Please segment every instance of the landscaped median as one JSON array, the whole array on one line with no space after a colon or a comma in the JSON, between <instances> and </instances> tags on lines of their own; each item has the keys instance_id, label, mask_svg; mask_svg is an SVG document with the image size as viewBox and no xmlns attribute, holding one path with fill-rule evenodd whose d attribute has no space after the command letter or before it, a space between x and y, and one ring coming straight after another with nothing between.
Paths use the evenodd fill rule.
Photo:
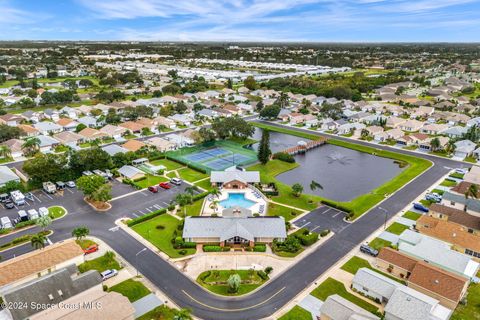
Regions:
<instances>
[{"instance_id":1,"label":"landscaped median","mask_svg":"<svg viewBox=\"0 0 480 320\"><path fill-rule=\"evenodd\" d=\"M319 202L321 202L349 213L351 221L355 219L392 194L425 171L433 164L430 161L417 157L384 150L331 138L326 143L338 146L351 149L381 157L392 159L405 168L402 172L392 179L368 193L360 196L348 202L339 202L323 198L319 196L303 194L297 197L293 195L292 188L288 185L277 180L275 177L281 173L291 170L297 167L298 163L288 163L277 160L271 160L266 165L258 164L247 169L254 171L260 171L262 183L275 183L280 194L272 198L277 202L291 205L302 209L309 210L316 208ZM313 140L319 139L318 135L298 131L287 128L274 126L261 123L251 123L258 127L282 133L301 137Z\"/></svg>"},{"instance_id":2,"label":"landscaped median","mask_svg":"<svg viewBox=\"0 0 480 320\"><path fill-rule=\"evenodd\" d=\"M197 281L201 286L214 293L227 296L236 296L243 295L252 291L259 287L269 279L268 274L262 270L210 270L203 272L197 277ZM233 279L235 274L239 276L238 282L236 287Z\"/></svg>"},{"instance_id":3,"label":"landscaped median","mask_svg":"<svg viewBox=\"0 0 480 320\"><path fill-rule=\"evenodd\" d=\"M10 249L16 246L22 245L31 241L32 237L36 235L34 234L28 234L16 238L8 242L4 243L0 246L0 252ZM52 231L47 230L45 231L40 231L39 234L46 237L52 233Z\"/></svg>"}]
</instances>

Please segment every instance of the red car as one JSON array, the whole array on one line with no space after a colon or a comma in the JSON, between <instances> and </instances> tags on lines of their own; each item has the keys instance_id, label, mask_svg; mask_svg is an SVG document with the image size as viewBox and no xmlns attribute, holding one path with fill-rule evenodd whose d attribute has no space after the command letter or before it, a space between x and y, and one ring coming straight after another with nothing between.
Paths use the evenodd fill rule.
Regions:
<instances>
[{"instance_id":1,"label":"red car","mask_svg":"<svg viewBox=\"0 0 480 320\"><path fill-rule=\"evenodd\" d=\"M163 182L159 184L160 187L164 189L170 189L171 187L171 185L170 184L166 182Z\"/></svg>"},{"instance_id":2,"label":"red car","mask_svg":"<svg viewBox=\"0 0 480 320\"><path fill-rule=\"evenodd\" d=\"M147 188L149 189L148 190L153 193L158 193L158 187L156 186L151 186Z\"/></svg>"},{"instance_id":3,"label":"red car","mask_svg":"<svg viewBox=\"0 0 480 320\"><path fill-rule=\"evenodd\" d=\"M95 245L92 245L83 250L85 255L98 251L99 249L97 244L93 244Z\"/></svg>"}]
</instances>

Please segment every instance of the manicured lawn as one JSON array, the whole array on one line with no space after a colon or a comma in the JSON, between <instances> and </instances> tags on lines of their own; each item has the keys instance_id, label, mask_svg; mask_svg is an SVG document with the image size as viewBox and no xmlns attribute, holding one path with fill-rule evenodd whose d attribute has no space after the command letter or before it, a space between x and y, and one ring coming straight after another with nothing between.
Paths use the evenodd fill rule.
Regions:
<instances>
[{"instance_id":1,"label":"manicured lawn","mask_svg":"<svg viewBox=\"0 0 480 320\"><path fill-rule=\"evenodd\" d=\"M230 141L234 142L243 146L253 144L257 142L257 140L248 138L247 139L237 138L232 138L234 137L228 139L228 141Z\"/></svg>"},{"instance_id":2,"label":"manicured lawn","mask_svg":"<svg viewBox=\"0 0 480 320\"><path fill-rule=\"evenodd\" d=\"M387 231L394 234L399 235L404 231L409 228L408 226L395 222L389 226L386 230Z\"/></svg>"},{"instance_id":3,"label":"manicured lawn","mask_svg":"<svg viewBox=\"0 0 480 320\"><path fill-rule=\"evenodd\" d=\"M133 134L128 134L123 137L128 140L132 139L137 138L137 136Z\"/></svg>"},{"instance_id":4,"label":"manicured lawn","mask_svg":"<svg viewBox=\"0 0 480 320\"><path fill-rule=\"evenodd\" d=\"M416 157L370 147L335 139L329 139L328 143L342 147L348 148L378 156L391 159L408 164L404 170L394 178L368 193L360 196L349 202L341 202L329 201L335 204L342 206L350 210L354 213L354 219L358 217L375 205L381 201L388 195L393 193L426 170L431 166L431 162ZM275 201L287 204L309 210L314 209L322 198L317 196L307 195L303 194L299 197L294 197L291 193L291 189L288 185L281 183L275 179L275 176L283 172L294 169L299 164L280 163L273 160L265 165L257 164L247 169L260 171L262 182L275 182L280 193L280 197L274 197ZM285 128L279 128L263 124L254 123L255 126L310 139L319 139L318 136Z\"/></svg>"},{"instance_id":5,"label":"manicured lawn","mask_svg":"<svg viewBox=\"0 0 480 320\"><path fill-rule=\"evenodd\" d=\"M85 143L81 143L79 144L80 148L87 148L91 147L91 143L87 142Z\"/></svg>"},{"instance_id":6,"label":"manicured lawn","mask_svg":"<svg viewBox=\"0 0 480 320\"><path fill-rule=\"evenodd\" d=\"M186 212L187 216L199 216L201 212L199 211L201 211L204 200L205 199L200 199L192 203L191 205L186 205ZM181 208L181 210L177 212L177 215L179 215L183 217L185 210L184 212L184 208Z\"/></svg>"},{"instance_id":7,"label":"manicured lawn","mask_svg":"<svg viewBox=\"0 0 480 320\"><path fill-rule=\"evenodd\" d=\"M475 284L471 283L469 287L467 293L467 304L465 305L459 304L453 313L450 319L453 320L467 320L473 319L477 320L480 319L480 284Z\"/></svg>"},{"instance_id":8,"label":"manicured lawn","mask_svg":"<svg viewBox=\"0 0 480 320\"><path fill-rule=\"evenodd\" d=\"M57 206L53 206L48 208L50 218L53 219L57 219L64 216L66 214L66 210L62 207Z\"/></svg>"},{"instance_id":9,"label":"manicured lawn","mask_svg":"<svg viewBox=\"0 0 480 320\"><path fill-rule=\"evenodd\" d=\"M229 296L237 296L245 294L252 291L264 283L267 280L263 280L258 274L257 271L243 270L211 270L201 273L197 278L197 283L198 283L205 288L217 294ZM228 277L233 274L238 274L242 281L240 286L238 292L234 293L229 293L229 287L227 283Z\"/></svg>"},{"instance_id":10,"label":"manicured lawn","mask_svg":"<svg viewBox=\"0 0 480 320\"><path fill-rule=\"evenodd\" d=\"M269 203L267 212L269 216L280 216L284 217L285 221L288 221L294 218L302 213L303 212L293 209L287 207L272 203Z\"/></svg>"},{"instance_id":11,"label":"manicured lawn","mask_svg":"<svg viewBox=\"0 0 480 320\"><path fill-rule=\"evenodd\" d=\"M78 269L81 273L85 272L89 270L96 270L100 272L102 272L109 269L115 269L120 270L121 268L120 264L119 264L115 258L115 254L112 252L107 252L105 255L95 259L91 260L89 260L79 265L78 264Z\"/></svg>"},{"instance_id":12,"label":"manicured lawn","mask_svg":"<svg viewBox=\"0 0 480 320\"><path fill-rule=\"evenodd\" d=\"M418 213L412 211L408 211L401 217L407 218L405 219L415 220L415 221L419 219L422 215Z\"/></svg>"},{"instance_id":13,"label":"manicured lawn","mask_svg":"<svg viewBox=\"0 0 480 320\"><path fill-rule=\"evenodd\" d=\"M135 182L136 185L143 189L143 188L147 188L150 186L157 185L161 182L165 182L169 180L168 179L162 176L155 176L150 174L146 174L146 179L145 179Z\"/></svg>"},{"instance_id":14,"label":"manicured lawn","mask_svg":"<svg viewBox=\"0 0 480 320\"><path fill-rule=\"evenodd\" d=\"M321 300L324 301L331 295L337 294L347 300L368 311L373 313L378 311L377 307L358 297L348 292L345 288L344 284L332 278L327 278L324 282L320 284L317 288L313 290L311 294Z\"/></svg>"},{"instance_id":15,"label":"manicured lawn","mask_svg":"<svg viewBox=\"0 0 480 320\"><path fill-rule=\"evenodd\" d=\"M175 317L180 312L176 309L170 308L164 305L160 305L162 306L157 307L138 318L135 320L171 320L176 319ZM177 318L180 319L184 319L182 318Z\"/></svg>"},{"instance_id":16,"label":"manicured lawn","mask_svg":"<svg viewBox=\"0 0 480 320\"><path fill-rule=\"evenodd\" d=\"M436 193L440 195L442 195L446 192L443 190L435 189L431 192Z\"/></svg>"},{"instance_id":17,"label":"manicured lawn","mask_svg":"<svg viewBox=\"0 0 480 320\"><path fill-rule=\"evenodd\" d=\"M92 245L96 244L97 243L92 240L87 239L84 239L80 240L76 240L76 243L83 249L85 249Z\"/></svg>"},{"instance_id":18,"label":"manicured lawn","mask_svg":"<svg viewBox=\"0 0 480 320\"><path fill-rule=\"evenodd\" d=\"M1 158L0 159L0 164L1 164L13 161L13 158L9 157L3 157Z\"/></svg>"},{"instance_id":19,"label":"manicured lawn","mask_svg":"<svg viewBox=\"0 0 480 320\"><path fill-rule=\"evenodd\" d=\"M300 137L307 139L313 140L317 140L321 138L317 135L311 134L301 131L292 130L288 128L282 127L277 127L275 126L262 123L252 122L252 126L253 125L260 128L269 129L269 130L287 134Z\"/></svg>"},{"instance_id":20,"label":"manicured lawn","mask_svg":"<svg viewBox=\"0 0 480 320\"><path fill-rule=\"evenodd\" d=\"M180 249L175 249L172 244L171 241L174 232L177 228L181 221L174 217L168 214L163 214L152 219L136 225L131 228L154 245L160 250L162 251L172 258L177 258L195 253L196 249L185 249L187 254L183 255L179 254ZM163 225L164 229L156 228ZM181 235L181 231L177 232Z\"/></svg>"},{"instance_id":21,"label":"manicured lawn","mask_svg":"<svg viewBox=\"0 0 480 320\"><path fill-rule=\"evenodd\" d=\"M403 281L372 267L368 261L364 259L357 256L354 256L342 266L341 269L348 272L352 274L356 274L359 268L367 268L383 275L395 281L399 282L403 284L407 283Z\"/></svg>"},{"instance_id":22,"label":"manicured lawn","mask_svg":"<svg viewBox=\"0 0 480 320\"><path fill-rule=\"evenodd\" d=\"M458 184L454 181L445 179L440 185L442 186L449 187L453 187L457 185Z\"/></svg>"},{"instance_id":23,"label":"manicured lawn","mask_svg":"<svg viewBox=\"0 0 480 320\"><path fill-rule=\"evenodd\" d=\"M182 179L190 182L194 182L198 180L203 179L208 177L208 175L190 168L182 168L177 171Z\"/></svg>"},{"instance_id":24,"label":"manicured lawn","mask_svg":"<svg viewBox=\"0 0 480 320\"><path fill-rule=\"evenodd\" d=\"M476 163L477 161L478 160L474 157L468 156L470 157L466 157L464 160L464 161L472 163Z\"/></svg>"},{"instance_id":25,"label":"manicured lawn","mask_svg":"<svg viewBox=\"0 0 480 320\"><path fill-rule=\"evenodd\" d=\"M429 200L423 199L419 201L423 206L428 207L433 203Z\"/></svg>"},{"instance_id":26,"label":"manicured lawn","mask_svg":"<svg viewBox=\"0 0 480 320\"><path fill-rule=\"evenodd\" d=\"M211 183L209 178L195 183L195 185L204 189L208 191L212 189Z\"/></svg>"},{"instance_id":27,"label":"manicured lawn","mask_svg":"<svg viewBox=\"0 0 480 320\"><path fill-rule=\"evenodd\" d=\"M184 165L168 159L161 159L157 160L151 161L151 164L155 166L157 166L161 165L165 166L167 171L175 170L180 168L184 166Z\"/></svg>"},{"instance_id":28,"label":"manicured lawn","mask_svg":"<svg viewBox=\"0 0 480 320\"><path fill-rule=\"evenodd\" d=\"M455 172L449 175L449 176L453 178L462 179L464 178L464 174L458 173L459 172Z\"/></svg>"},{"instance_id":29,"label":"manicured lawn","mask_svg":"<svg viewBox=\"0 0 480 320\"><path fill-rule=\"evenodd\" d=\"M373 248L377 250L380 250L381 248L391 246L391 242L385 240L380 238L375 238L375 239L371 241L368 245Z\"/></svg>"},{"instance_id":30,"label":"manicured lawn","mask_svg":"<svg viewBox=\"0 0 480 320\"><path fill-rule=\"evenodd\" d=\"M62 145L58 145L55 149L55 152L59 153L68 151L70 149L66 146Z\"/></svg>"},{"instance_id":31,"label":"manicured lawn","mask_svg":"<svg viewBox=\"0 0 480 320\"><path fill-rule=\"evenodd\" d=\"M150 294L150 290L142 283L133 279L128 279L115 285L109 288L108 291L112 291L117 292L123 295L128 298L130 302L134 302Z\"/></svg>"},{"instance_id":32,"label":"manicured lawn","mask_svg":"<svg viewBox=\"0 0 480 320\"><path fill-rule=\"evenodd\" d=\"M281 317L280 316L279 320L311 320L312 316L310 312L297 305Z\"/></svg>"}]
</instances>

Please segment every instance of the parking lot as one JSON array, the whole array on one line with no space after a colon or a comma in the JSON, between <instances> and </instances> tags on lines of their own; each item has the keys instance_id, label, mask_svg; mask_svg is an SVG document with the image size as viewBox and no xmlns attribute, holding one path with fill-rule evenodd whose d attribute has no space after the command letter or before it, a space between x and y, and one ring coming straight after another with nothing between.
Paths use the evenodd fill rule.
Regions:
<instances>
[{"instance_id":1,"label":"parking lot","mask_svg":"<svg viewBox=\"0 0 480 320\"><path fill-rule=\"evenodd\" d=\"M115 209L122 210L127 217L136 218L157 210L159 210L168 207L177 194L182 193L190 185L183 183L179 186L171 184L171 189L166 190L166 189L159 188L158 193L153 193L147 190L141 191L131 196L120 198L111 202ZM132 207L131 203L126 203L132 201L132 197L135 197L135 209L130 212L125 212L125 208ZM196 194L200 192L196 191L193 193ZM125 205L121 204L125 202Z\"/></svg>"},{"instance_id":2,"label":"parking lot","mask_svg":"<svg viewBox=\"0 0 480 320\"><path fill-rule=\"evenodd\" d=\"M294 222L294 225L300 228L306 228L311 231L320 232L323 230L328 229L336 233L341 232L344 228L350 225L342 219L345 217L345 212L328 206L323 205L307 214L300 219Z\"/></svg>"}]
</instances>

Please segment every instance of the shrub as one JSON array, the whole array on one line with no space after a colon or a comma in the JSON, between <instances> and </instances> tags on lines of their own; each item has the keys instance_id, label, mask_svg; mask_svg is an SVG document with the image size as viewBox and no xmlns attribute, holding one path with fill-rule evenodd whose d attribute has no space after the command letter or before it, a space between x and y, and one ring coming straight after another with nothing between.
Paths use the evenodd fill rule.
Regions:
<instances>
[{"instance_id":1,"label":"shrub","mask_svg":"<svg viewBox=\"0 0 480 320\"><path fill-rule=\"evenodd\" d=\"M278 159L278 160L290 163L294 163L295 162L295 158L291 155L287 153L283 152L278 152L273 155L273 159Z\"/></svg>"},{"instance_id":2,"label":"shrub","mask_svg":"<svg viewBox=\"0 0 480 320\"><path fill-rule=\"evenodd\" d=\"M301 245L299 240L293 235L288 235L285 241L281 242L274 240L272 247L274 251L274 252L281 251L293 253L297 252L301 249Z\"/></svg>"},{"instance_id":3,"label":"shrub","mask_svg":"<svg viewBox=\"0 0 480 320\"><path fill-rule=\"evenodd\" d=\"M180 247L183 246L184 242L181 236L177 236L176 238L175 236L174 243L176 247Z\"/></svg>"},{"instance_id":4,"label":"shrub","mask_svg":"<svg viewBox=\"0 0 480 320\"><path fill-rule=\"evenodd\" d=\"M173 211L175 209L175 205L173 204L171 204L167 207L168 211Z\"/></svg>"},{"instance_id":5,"label":"shrub","mask_svg":"<svg viewBox=\"0 0 480 320\"><path fill-rule=\"evenodd\" d=\"M268 275L262 270L258 270L260 271L257 271L258 276L263 280L267 280L268 279Z\"/></svg>"},{"instance_id":6,"label":"shrub","mask_svg":"<svg viewBox=\"0 0 480 320\"><path fill-rule=\"evenodd\" d=\"M183 249L181 250L180 250L177 252L181 255L185 255L187 252L187 250Z\"/></svg>"},{"instance_id":7,"label":"shrub","mask_svg":"<svg viewBox=\"0 0 480 320\"><path fill-rule=\"evenodd\" d=\"M344 206L333 201L331 201L327 199L322 199L321 202L322 203L329 206L340 210L349 213L353 213L351 209Z\"/></svg>"},{"instance_id":8,"label":"shrub","mask_svg":"<svg viewBox=\"0 0 480 320\"><path fill-rule=\"evenodd\" d=\"M186 249L189 248L196 248L196 245L198 245L194 242L184 242L182 246L182 247Z\"/></svg>"},{"instance_id":9,"label":"shrub","mask_svg":"<svg viewBox=\"0 0 480 320\"><path fill-rule=\"evenodd\" d=\"M130 220L127 222L127 226L130 227L134 226L135 225L151 219L158 216L163 214L166 213L166 209L159 209L161 210L154 211L150 213L144 215Z\"/></svg>"},{"instance_id":10,"label":"shrub","mask_svg":"<svg viewBox=\"0 0 480 320\"><path fill-rule=\"evenodd\" d=\"M321 238L322 237L324 237L330 233L330 230L328 229L326 229L324 230L320 233Z\"/></svg>"},{"instance_id":11,"label":"shrub","mask_svg":"<svg viewBox=\"0 0 480 320\"><path fill-rule=\"evenodd\" d=\"M27 220L29 221L24 221L20 222L15 225L15 229L19 229L24 227L33 225L35 224L35 220Z\"/></svg>"},{"instance_id":12,"label":"shrub","mask_svg":"<svg viewBox=\"0 0 480 320\"><path fill-rule=\"evenodd\" d=\"M160 225L160 224L156 226L156 229L160 230L164 230L165 228L165 226L164 225Z\"/></svg>"},{"instance_id":13,"label":"shrub","mask_svg":"<svg viewBox=\"0 0 480 320\"><path fill-rule=\"evenodd\" d=\"M203 251L206 252L220 252L222 251L222 247L214 245L210 245L206 246L204 244L203 249Z\"/></svg>"},{"instance_id":14,"label":"shrub","mask_svg":"<svg viewBox=\"0 0 480 320\"><path fill-rule=\"evenodd\" d=\"M108 286L107 285L103 285L102 287L104 292L105 290L105 292L108 291Z\"/></svg>"},{"instance_id":15,"label":"shrub","mask_svg":"<svg viewBox=\"0 0 480 320\"><path fill-rule=\"evenodd\" d=\"M303 246L309 246L313 244L317 241L319 236L318 233L312 232L305 228L301 228L292 235L294 236L300 241Z\"/></svg>"},{"instance_id":16,"label":"shrub","mask_svg":"<svg viewBox=\"0 0 480 320\"><path fill-rule=\"evenodd\" d=\"M260 245L256 245L253 247L253 251L256 252L265 252L266 250L266 245L264 244L258 244Z\"/></svg>"},{"instance_id":17,"label":"shrub","mask_svg":"<svg viewBox=\"0 0 480 320\"><path fill-rule=\"evenodd\" d=\"M269 266L264 269L266 270L264 270L267 275L271 273L273 270L274 269L270 266Z\"/></svg>"},{"instance_id":18,"label":"shrub","mask_svg":"<svg viewBox=\"0 0 480 320\"><path fill-rule=\"evenodd\" d=\"M211 274L211 271L207 271L203 273L202 273L199 278L200 281L204 282L206 278L207 279Z\"/></svg>"}]
</instances>

